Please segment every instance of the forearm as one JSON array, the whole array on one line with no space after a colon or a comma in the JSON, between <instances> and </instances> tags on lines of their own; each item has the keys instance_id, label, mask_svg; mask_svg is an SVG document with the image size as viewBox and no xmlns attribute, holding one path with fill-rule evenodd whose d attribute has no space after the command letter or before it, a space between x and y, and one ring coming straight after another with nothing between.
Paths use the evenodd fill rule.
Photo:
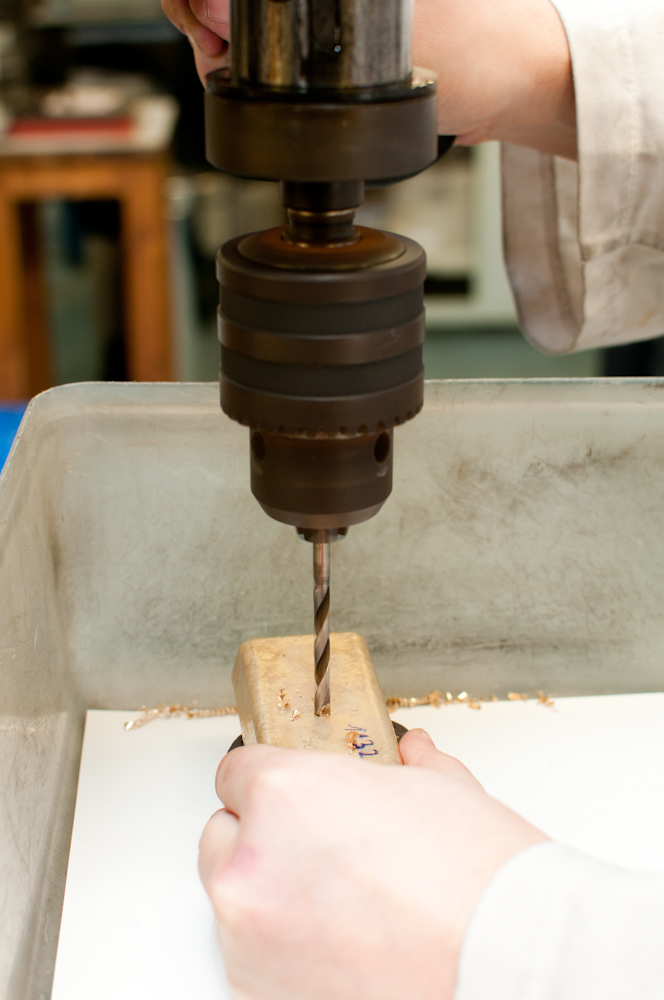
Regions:
<instances>
[{"instance_id":1,"label":"forearm","mask_svg":"<svg viewBox=\"0 0 664 1000\"><path fill-rule=\"evenodd\" d=\"M439 133L457 135L457 143L470 145L489 140L505 141L572 159L576 158L576 127L573 78L568 43L559 15L549 0L512 0L508 3L488 3L484 0L416 0L414 27L414 62L438 73L439 113Z\"/></svg>"},{"instance_id":2,"label":"forearm","mask_svg":"<svg viewBox=\"0 0 664 1000\"><path fill-rule=\"evenodd\" d=\"M664 106L661 99L664 82L662 43L664 36L664 6L654 0L555 0L569 40L574 77L578 140L578 171L574 164L509 145L503 151L503 209L506 259L523 332L538 347L554 354L658 337L664 329L664 305L661 292L664 278Z\"/></svg>"},{"instance_id":3,"label":"forearm","mask_svg":"<svg viewBox=\"0 0 664 1000\"><path fill-rule=\"evenodd\" d=\"M664 965L659 961L664 939L664 876L633 873L599 862L559 845L548 843L532 847L507 862L490 883L474 914L462 950L455 1000L586 1000L595 996L607 1000L624 1000L628 997L650 1000L664 996Z\"/></svg>"}]
</instances>

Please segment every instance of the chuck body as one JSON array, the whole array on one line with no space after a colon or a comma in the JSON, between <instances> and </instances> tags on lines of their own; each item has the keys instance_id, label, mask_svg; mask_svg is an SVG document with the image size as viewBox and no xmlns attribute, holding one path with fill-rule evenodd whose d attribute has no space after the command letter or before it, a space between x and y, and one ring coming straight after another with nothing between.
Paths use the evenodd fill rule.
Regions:
<instances>
[{"instance_id":1,"label":"chuck body","mask_svg":"<svg viewBox=\"0 0 664 1000\"><path fill-rule=\"evenodd\" d=\"M421 409L423 389L422 344L424 333L423 288L426 256L417 244L403 238L397 241L398 255L384 263L351 270L296 271L252 262L241 255L242 239L229 241L217 255L221 296L219 333L222 346L221 403L226 414L251 428L251 489L267 513L279 520L303 528L344 528L373 516L392 491L392 428L414 416ZM339 259L344 260L344 248L338 247Z\"/></svg>"}]
</instances>

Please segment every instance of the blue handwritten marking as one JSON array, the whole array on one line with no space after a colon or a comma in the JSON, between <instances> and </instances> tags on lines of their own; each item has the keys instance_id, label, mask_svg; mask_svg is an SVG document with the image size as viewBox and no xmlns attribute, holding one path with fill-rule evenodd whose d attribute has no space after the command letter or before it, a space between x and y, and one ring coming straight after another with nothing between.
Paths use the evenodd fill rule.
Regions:
<instances>
[{"instance_id":1,"label":"blue handwritten marking","mask_svg":"<svg viewBox=\"0 0 664 1000\"><path fill-rule=\"evenodd\" d=\"M375 748L374 741L369 738L367 730L363 727L351 726L347 726L346 731L358 733L362 742L358 740L355 744L355 748L358 752L358 756L362 758L378 755L379 751Z\"/></svg>"}]
</instances>

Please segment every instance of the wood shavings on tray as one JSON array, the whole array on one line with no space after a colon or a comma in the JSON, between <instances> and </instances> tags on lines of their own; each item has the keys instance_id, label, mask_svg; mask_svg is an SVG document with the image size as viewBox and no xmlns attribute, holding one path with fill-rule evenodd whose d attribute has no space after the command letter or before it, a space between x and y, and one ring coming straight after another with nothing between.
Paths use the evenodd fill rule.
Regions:
<instances>
[{"instance_id":1,"label":"wood shavings on tray","mask_svg":"<svg viewBox=\"0 0 664 1000\"><path fill-rule=\"evenodd\" d=\"M545 707L555 708L555 703L553 697L540 690L537 693L537 703ZM528 693L509 692L506 698L510 701L523 701L527 702L531 697Z\"/></svg>"},{"instance_id":2,"label":"wood shavings on tray","mask_svg":"<svg viewBox=\"0 0 664 1000\"><path fill-rule=\"evenodd\" d=\"M218 716L225 716L237 714L237 706L228 706L216 708L204 709L176 704L168 706L160 706L150 709L143 707L143 715L135 719L127 721L124 726L125 730L133 730L139 728L156 719L160 718L165 719L184 715L188 718L206 718Z\"/></svg>"},{"instance_id":3,"label":"wood shavings on tray","mask_svg":"<svg viewBox=\"0 0 664 1000\"><path fill-rule=\"evenodd\" d=\"M444 705L464 704L472 710L480 710L485 701L498 702L500 699L494 695L489 698L471 696L465 690L454 696L450 691L444 692L435 689L427 695L409 698L393 696L385 700L390 714L398 709L429 705L439 708ZM217 716L225 716L237 714L236 705L205 709L176 704L168 706L160 706L151 709L143 708L141 717L127 721L124 726L125 730L133 730L139 728L156 719L164 719L180 716L190 718L207 718ZM553 697L543 691L537 691L537 704L556 710ZM529 693L509 692L506 700L527 702L530 698ZM286 710L289 705L283 687L278 698L279 708ZM301 714L296 708L290 721L295 721ZM329 707L324 714L329 715Z\"/></svg>"},{"instance_id":4,"label":"wood shavings on tray","mask_svg":"<svg viewBox=\"0 0 664 1000\"><path fill-rule=\"evenodd\" d=\"M435 689L427 695L414 698L392 697L385 700L390 714L399 708L410 708L418 706L431 705L439 709L442 705L464 704L471 709L479 711L482 702L489 700L498 701L497 697L493 696L489 699L471 696L468 692L464 691L455 696L450 691L444 692Z\"/></svg>"},{"instance_id":5,"label":"wood shavings on tray","mask_svg":"<svg viewBox=\"0 0 664 1000\"><path fill-rule=\"evenodd\" d=\"M445 692L434 690L427 695L413 698L392 697L385 700L390 714L399 708L408 708L429 705L439 708L444 705L457 704L464 704L472 710L479 710L486 701L497 702L501 699L494 695L489 698L471 696L468 692L464 691L455 696L449 691ZM553 697L542 691L537 691L537 698L538 704L553 708L555 704ZM508 692L507 701L528 701L531 697L528 693Z\"/></svg>"},{"instance_id":6,"label":"wood shavings on tray","mask_svg":"<svg viewBox=\"0 0 664 1000\"><path fill-rule=\"evenodd\" d=\"M389 712L392 712L399 708L403 708L414 707L424 705L432 705L439 708L443 704L452 702L461 699L459 695L456 700L451 692L444 692L435 690L424 696L407 698L405 697L391 697L386 699L386 704ZM467 692L462 692L463 697L467 697Z\"/></svg>"}]
</instances>

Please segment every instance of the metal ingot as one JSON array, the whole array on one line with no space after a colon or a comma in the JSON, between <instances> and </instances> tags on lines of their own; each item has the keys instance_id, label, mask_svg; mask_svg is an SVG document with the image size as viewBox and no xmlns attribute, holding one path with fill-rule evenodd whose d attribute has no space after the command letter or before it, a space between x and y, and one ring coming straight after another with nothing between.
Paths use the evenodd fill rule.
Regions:
<instances>
[{"instance_id":1,"label":"metal ingot","mask_svg":"<svg viewBox=\"0 0 664 1000\"><path fill-rule=\"evenodd\" d=\"M330 680L331 704L329 717L317 717L314 712L314 696L316 688L313 667L313 636L293 636L250 640L240 645L233 671L233 680L244 745L262 743L289 748L322 750L350 754L382 764L402 764L394 730L366 643L357 633L331 633Z\"/></svg>"}]
</instances>

